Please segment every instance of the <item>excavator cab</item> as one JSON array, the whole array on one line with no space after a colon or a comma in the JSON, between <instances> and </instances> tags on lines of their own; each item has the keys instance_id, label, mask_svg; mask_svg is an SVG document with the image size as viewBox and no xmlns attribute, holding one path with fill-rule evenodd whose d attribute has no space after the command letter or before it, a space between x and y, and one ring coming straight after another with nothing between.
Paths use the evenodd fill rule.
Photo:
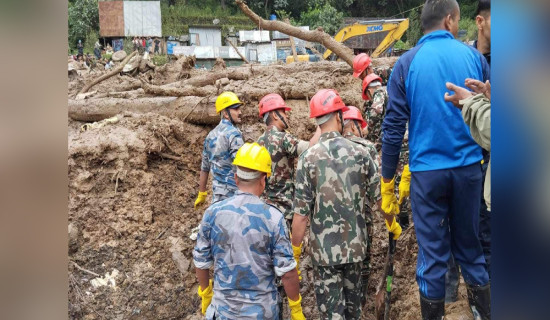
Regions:
<instances>
[{"instance_id":1,"label":"excavator cab","mask_svg":"<svg viewBox=\"0 0 550 320\"><path fill-rule=\"evenodd\" d=\"M385 38L383 39L370 56L375 58L387 52L403 35L409 26L409 19L387 19L383 20L361 21L345 27L340 30L334 37L335 40L341 43L353 37L383 32L388 32ZM328 48L323 55L323 59L335 60L336 56Z\"/></svg>"}]
</instances>

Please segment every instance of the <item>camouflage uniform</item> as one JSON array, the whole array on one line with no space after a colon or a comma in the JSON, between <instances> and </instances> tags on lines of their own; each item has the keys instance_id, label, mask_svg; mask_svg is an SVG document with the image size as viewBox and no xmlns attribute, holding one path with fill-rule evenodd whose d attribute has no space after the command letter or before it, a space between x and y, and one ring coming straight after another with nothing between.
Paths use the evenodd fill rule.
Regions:
<instances>
[{"instance_id":1,"label":"camouflage uniform","mask_svg":"<svg viewBox=\"0 0 550 320\"><path fill-rule=\"evenodd\" d=\"M321 134L319 142L300 155L296 177L296 187L293 211L297 214L310 217L310 228L311 254L316 282L316 298L321 318L359 318L361 313L360 303L361 291L361 272L362 262L365 258L367 246L366 223L364 213L369 205L375 209L375 204L368 200L380 198L379 177L376 165L365 147L351 142L343 137L337 131ZM345 312L341 313L341 305L346 305Z\"/></svg>"},{"instance_id":2,"label":"camouflage uniform","mask_svg":"<svg viewBox=\"0 0 550 320\"><path fill-rule=\"evenodd\" d=\"M361 272L363 291L362 304L364 304L366 300L366 291L368 287L368 281L371 267L370 262L371 253L372 245L372 239L373 235L372 231L373 222L372 211L370 207L367 207L365 214L366 223L367 229L367 250L365 259L363 261L363 266ZM379 154L376 151L374 144L366 139L355 136L352 132L348 132L343 136L348 139L363 146L368 150L371 157L374 161L376 166L376 171L379 172L379 168L381 161ZM369 199L374 203L378 200L376 199Z\"/></svg>"},{"instance_id":3,"label":"camouflage uniform","mask_svg":"<svg viewBox=\"0 0 550 320\"><path fill-rule=\"evenodd\" d=\"M269 179L262 197L267 202L277 207L284 215L285 219L292 219L292 200L294 197L294 192L295 188L294 183L295 170L294 165L294 160L309 146L309 142L300 140L291 134L285 131L281 132L274 126L269 126L266 130L258 139L258 143L266 148L271 156L272 162L272 174Z\"/></svg>"},{"instance_id":4,"label":"camouflage uniform","mask_svg":"<svg viewBox=\"0 0 550 320\"><path fill-rule=\"evenodd\" d=\"M238 190L234 196L211 205L205 212L193 253L194 263L197 268L208 269L214 265L213 299L206 313L206 319L228 319L277 319L279 314L277 289L275 283L276 276L281 276L296 268L288 232L281 212L274 207L264 203L259 197Z\"/></svg>"},{"instance_id":5,"label":"camouflage uniform","mask_svg":"<svg viewBox=\"0 0 550 320\"><path fill-rule=\"evenodd\" d=\"M373 98L365 103L365 113L369 131L366 138L371 141L375 143L376 149L379 152L381 149L381 128L382 124L385 114L387 105L388 97L387 92L385 87L379 87L373 94Z\"/></svg>"},{"instance_id":6,"label":"camouflage uniform","mask_svg":"<svg viewBox=\"0 0 550 320\"><path fill-rule=\"evenodd\" d=\"M204 146L202 156L201 170L207 172L212 171L212 186L213 192L212 203L231 197L236 192L237 188L234 178L234 168L232 162L238 150L244 143L240 130L236 127L228 119L222 119L218 125L207 136L204 142Z\"/></svg>"},{"instance_id":7,"label":"camouflage uniform","mask_svg":"<svg viewBox=\"0 0 550 320\"><path fill-rule=\"evenodd\" d=\"M378 67L374 68L374 73L377 75L381 77L383 86L386 86L392 71L392 68L388 67Z\"/></svg>"}]
</instances>

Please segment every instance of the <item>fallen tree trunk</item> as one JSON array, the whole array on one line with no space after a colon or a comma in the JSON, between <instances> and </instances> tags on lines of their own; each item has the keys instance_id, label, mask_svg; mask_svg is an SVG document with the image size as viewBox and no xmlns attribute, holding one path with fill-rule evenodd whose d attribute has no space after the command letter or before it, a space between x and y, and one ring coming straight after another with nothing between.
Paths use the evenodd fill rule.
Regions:
<instances>
[{"instance_id":1,"label":"fallen tree trunk","mask_svg":"<svg viewBox=\"0 0 550 320\"><path fill-rule=\"evenodd\" d=\"M220 122L220 117L215 113L214 104L215 97L209 99L198 97L151 97L147 98L131 99L112 98L108 98L81 100L68 100L68 116L75 121L94 122L103 120L125 112L140 113L147 113L152 112L164 115L170 117L174 117L190 123L202 125L214 125Z\"/></svg>"},{"instance_id":2,"label":"fallen tree trunk","mask_svg":"<svg viewBox=\"0 0 550 320\"><path fill-rule=\"evenodd\" d=\"M353 66L353 51L342 43L338 42L328 34L323 31L321 27L316 30L310 31L303 30L292 26L281 21L272 21L264 20L255 13L241 0L235 0L236 3L244 14L250 18L259 28L274 31L279 31L291 36L293 36L307 41L320 43L328 49L329 49L351 66Z\"/></svg>"},{"instance_id":3,"label":"fallen tree trunk","mask_svg":"<svg viewBox=\"0 0 550 320\"><path fill-rule=\"evenodd\" d=\"M213 96L218 94L217 90L213 90L206 87L196 87L174 88L163 88L160 86L152 85L140 78L141 83L145 93L157 96L169 96L173 97L192 96L204 97L207 96Z\"/></svg>"},{"instance_id":4,"label":"fallen tree trunk","mask_svg":"<svg viewBox=\"0 0 550 320\"><path fill-rule=\"evenodd\" d=\"M217 80L223 78L227 78L231 80L248 80L250 75L249 68L245 71L241 70L233 70L229 69L218 72L210 72L203 75L192 77L186 80L182 81L178 81L162 85L161 88L171 88L187 86L195 86L199 87L209 85L214 85Z\"/></svg>"},{"instance_id":5,"label":"fallen tree trunk","mask_svg":"<svg viewBox=\"0 0 550 320\"><path fill-rule=\"evenodd\" d=\"M103 75L95 79L89 83L84 86L79 93L79 94L87 92L90 88L99 83L119 73L123 70L125 64L134 56L138 53L138 51L134 51L134 52L126 57L121 63L110 72Z\"/></svg>"}]
</instances>

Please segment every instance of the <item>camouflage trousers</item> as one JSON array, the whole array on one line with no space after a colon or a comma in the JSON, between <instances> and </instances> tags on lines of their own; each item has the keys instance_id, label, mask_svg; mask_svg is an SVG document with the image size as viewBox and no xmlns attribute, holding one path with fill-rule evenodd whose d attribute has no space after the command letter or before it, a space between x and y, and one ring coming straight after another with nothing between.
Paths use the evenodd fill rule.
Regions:
<instances>
[{"instance_id":1,"label":"camouflage trousers","mask_svg":"<svg viewBox=\"0 0 550 320\"><path fill-rule=\"evenodd\" d=\"M363 262L353 263L332 266L313 266L315 291L317 304L321 319L361 319L361 299L362 295L361 291L362 285L361 272Z\"/></svg>"}]
</instances>

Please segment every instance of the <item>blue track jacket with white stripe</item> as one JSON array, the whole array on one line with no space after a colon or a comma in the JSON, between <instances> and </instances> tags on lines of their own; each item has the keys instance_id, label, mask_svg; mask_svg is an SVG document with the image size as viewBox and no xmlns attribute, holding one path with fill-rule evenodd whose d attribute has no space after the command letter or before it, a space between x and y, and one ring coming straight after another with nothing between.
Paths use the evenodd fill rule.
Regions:
<instances>
[{"instance_id":1,"label":"blue track jacket with white stripe","mask_svg":"<svg viewBox=\"0 0 550 320\"><path fill-rule=\"evenodd\" d=\"M455 39L449 31L437 30L423 36L415 47L407 52L396 62L387 86L389 99L386 113L382 126L382 176L392 180L396 170L407 121L409 121L409 163L411 172L447 169L470 165L482 160L481 149L472 138L468 126L464 123L460 110L444 99L445 92L449 92L446 88L446 82L451 82L463 87L466 77L484 81L490 79L490 69L485 58L475 49Z\"/></svg>"}]
</instances>

